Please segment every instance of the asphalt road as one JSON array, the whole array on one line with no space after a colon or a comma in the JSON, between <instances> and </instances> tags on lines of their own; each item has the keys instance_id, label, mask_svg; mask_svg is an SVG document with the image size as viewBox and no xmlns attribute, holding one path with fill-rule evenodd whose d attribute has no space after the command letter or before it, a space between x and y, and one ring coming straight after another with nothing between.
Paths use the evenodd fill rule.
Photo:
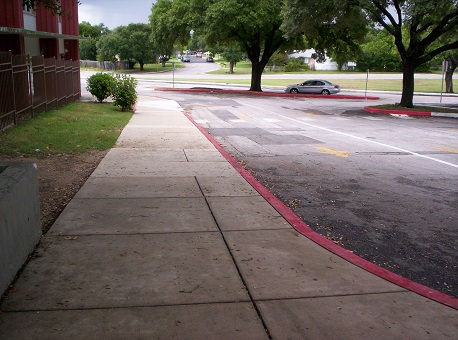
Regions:
<instances>
[{"instance_id":1,"label":"asphalt road","mask_svg":"<svg viewBox=\"0 0 458 340\"><path fill-rule=\"evenodd\" d=\"M458 231L458 120L449 118L413 118L373 115L360 110L367 102L351 100L296 99L206 94L155 93L154 95L173 97L232 154L249 169L272 192L287 204L313 229L359 255L405 277L451 295L458 296L457 253Z\"/></svg>"}]
</instances>

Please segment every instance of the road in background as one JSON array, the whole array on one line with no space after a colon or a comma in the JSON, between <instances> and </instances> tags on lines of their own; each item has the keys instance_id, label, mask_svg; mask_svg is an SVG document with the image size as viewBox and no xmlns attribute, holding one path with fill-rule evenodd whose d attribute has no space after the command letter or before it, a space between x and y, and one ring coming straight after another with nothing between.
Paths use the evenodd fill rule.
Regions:
<instances>
[{"instance_id":1,"label":"road in background","mask_svg":"<svg viewBox=\"0 0 458 340\"><path fill-rule=\"evenodd\" d=\"M218 70L221 66L218 62L212 63L205 62L205 58L199 58L192 56L190 63L177 62L184 64L184 68L176 68L175 72L170 71L159 73L136 73L132 75L138 80L139 84L138 90L142 93L147 93L158 88L181 88L204 87L228 89L241 89L248 90L250 85L244 85L232 84L230 80L250 79L251 74L208 74L207 72ZM311 72L302 74L292 73L269 73L263 75L263 79L290 79L292 80L318 78L329 79L338 83L338 79L366 79L366 73L316 73ZM430 96L425 96L422 94L417 94L414 98L415 104L431 104L436 105L441 104L454 105L458 105L458 95L443 94L442 100L439 94L434 94ZM366 95L371 96L375 95L381 97L379 104L399 102L401 97L399 92L388 92L368 91ZM402 73L374 73L369 75L369 82L373 79L402 79ZM438 74L419 73L415 75L415 79L441 79L442 75ZM97 72L83 70L81 73L81 80L83 92L86 85L86 78ZM283 92L285 86L263 86L263 91L279 92ZM340 94L344 95L353 94L364 95L365 91L357 90L348 90L344 89ZM225 83L212 83L211 79L223 79L228 81ZM458 74L454 74L454 80L458 82ZM200 80L200 83L195 83L196 78ZM185 80L190 78L190 82Z\"/></svg>"}]
</instances>

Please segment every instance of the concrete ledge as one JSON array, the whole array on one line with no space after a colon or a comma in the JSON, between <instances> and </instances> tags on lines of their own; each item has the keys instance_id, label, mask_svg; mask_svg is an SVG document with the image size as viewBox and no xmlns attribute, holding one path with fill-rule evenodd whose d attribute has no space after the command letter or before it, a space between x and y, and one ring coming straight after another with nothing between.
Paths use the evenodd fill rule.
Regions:
<instances>
[{"instance_id":1,"label":"concrete ledge","mask_svg":"<svg viewBox=\"0 0 458 340\"><path fill-rule=\"evenodd\" d=\"M27 259L28 255L32 252L39 241L42 234L40 219L40 212L38 182L36 165L31 163L0 163L0 273L0 294L2 294L7 288Z\"/></svg>"},{"instance_id":2,"label":"concrete ledge","mask_svg":"<svg viewBox=\"0 0 458 340\"><path fill-rule=\"evenodd\" d=\"M431 112L431 116L436 117L441 117L454 118L458 118L458 113L453 113L437 112Z\"/></svg>"}]
</instances>

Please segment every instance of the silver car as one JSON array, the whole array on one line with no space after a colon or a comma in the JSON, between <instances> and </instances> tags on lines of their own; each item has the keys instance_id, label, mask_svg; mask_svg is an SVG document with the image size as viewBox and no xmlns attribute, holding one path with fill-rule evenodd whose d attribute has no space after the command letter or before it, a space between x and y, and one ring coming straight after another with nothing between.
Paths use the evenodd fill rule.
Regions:
<instances>
[{"instance_id":1,"label":"silver car","mask_svg":"<svg viewBox=\"0 0 458 340\"><path fill-rule=\"evenodd\" d=\"M320 94L325 95L335 94L341 91L339 85L333 84L329 81L323 80L313 79L315 80L307 80L302 83L294 85L290 85L286 87L285 92L294 94L297 93Z\"/></svg>"}]
</instances>

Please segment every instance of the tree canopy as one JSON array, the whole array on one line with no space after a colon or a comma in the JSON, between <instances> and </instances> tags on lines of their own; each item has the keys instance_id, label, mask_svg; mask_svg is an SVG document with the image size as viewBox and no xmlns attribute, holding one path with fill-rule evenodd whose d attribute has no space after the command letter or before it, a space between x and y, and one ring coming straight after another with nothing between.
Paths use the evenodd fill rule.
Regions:
<instances>
[{"instance_id":1,"label":"tree canopy","mask_svg":"<svg viewBox=\"0 0 458 340\"><path fill-rule=\"evenodd\" d=\"M362 10L352 4L352 0L305 1L295 0L284 0L284 6L282 11L283 21L282 27L288 36L296 34L304 34L308 44L316 50L318 56L318 60L323 60L325 54L334 56L334 59L338 61L355 59L360 54L360 45L364 40L367 30L367 21Z\"/></svg>"},{"instance_id":2,"label":"tree canopy","mask_svg":"<svg viewBox=\"0 0 458 340\"><path fill-rule=\"evenodd\" d=\"M359 0L358 3L370 19L382 27L394 37L394 42L402 61L403 73L403 89L400 105L406 107L413 107L414 82L414 72L420 65L424 64L440 54L458 48L458 0L434 0ZM439 42L443 36L452 34L453 38Z\"/></svg>"},{"instance_id":3,"label":"tree canopy","mask_svg":"<svg viewBox=\"0 0 458 340\"><path fill-rule=\"evenodd\" d=\"M414 79L414 73L416 69L444 52L458 48L458 0L450 0L335 0L323 2L316 2L300 0L285 0L284 16L285 20L284 26L287 32L293 32L302 31L308 39L320 49L343 49L339 47L341 41L346 46L352 46L352 41L357 42L360 36L358 31L365 26L372 23L382 28L394 38L394 43L401 60L403 75L403 88L400 106L413 107ZM449 39L440 42L442 36L449 36Z\"/></svg>"},{"instance_id":4,"label":"tree canopy","mask_svg":"<svg viewBox=\"0 0 458 340\"><path fill-rule=\"evenodd\" d=\"M101 36L110 32L109 28L107 27L102 23L101 23L97 25L93 25L86 21L82 21L79 25L79 33L81 37L89 37L97 39Z\"/></svg>"},{"instance_id":5,"label":"tree canopy","mask_svg":"<svg viewBox=\"0 0 458 340\"><path fill-rule=\"evenodd\" d=\"M88 22L84 21L79 24L79 31L81 39L79 40L80 52L80 56L82 60L96 60L97 53L97 49L96 45L101 36L107 34L111 31L102 23L98 25L92 25Z\"/></svg>"},{"instance_id":6,"label":"tree canopy","mask_svg":"<svg viewBox=\"0 0 458 340\"><path fill-rule=\"evenodd\" d=\"M393 37L383 29L372 28L367 35L364 42L361 46L361 54L356 59L357 69L363 71L369 70L373 72L398 72L402 70L402 62L395 46Z\"/></svg>"},{"instance_id":7,"label":"tree canopy","mask_svg":"<svg viewBox=\"0 0 458 340\"><path fill-rule=\"evenodd\" d=\"M38 6L42 6L51 10L55 13L56 13L60 14L62 10L60 0L23 0L23 7L28 9L32 9L37 7ZM80 4L80 0L75 0L73 1L79 4Z\"/></svg>"},{"instance_id":8,"label":"tree canopy","mask_svg":"<svg viewBox=\"0 0 458 340\"><path fill-rule=\"evenodd\" d=\"M110 33L102 36L97 43L97 56L98 60L104 60L117 61L118 59L129 62L130 66L138 62L140 66L140 70L142 70L145 63L154 59L155 57L154 51L149 39L151 34L151 25L138 23L140 24L130 24L126 26L119 26Z\"/></svg>"},{"instance_id":9,"label":"tree canopy","mask_svg":"<svg viewBox=\"0 0 458 340\"><path fill-rule=\"evenodd\" d=\"M187 5L186 1L157 0L151 10L150 20L152 32L151 35L151 41L161 56L171 56L175 44L186 44L190 37L191 25L189 24L190 20L189 12L187 10Z\"/></svg>"},{"instance_id":10,"label":"tree canopy","mask_svg":"<svg viewBox=\"0 0 458 340\"><path fill-rule=\"evenodd\" d=\"M98 40L96 44L97 50L97 61L108 61L117 62L119 55L119 37L116 32L116 29L109 34L103 36Z\"/></svg>"},{"instance_id":11,"label":"tree canopy","mask_svg":"<svg viewBox=\"0 0 458 340\"><path fill-rule=\"evenodd\" d=\"M251 62L252 68L250 91L261 91L261 81L262 73L272 55L280 48L286 49L289 47L288 43L295 39L296 35L291 35L288 39L281 30L282 20L281 14L282 2L277 0L250 0L246 1L234 0L217 0L208 4L203 22L208 42L211 44L226 42L227 43L237 43L244 51Z\"/></svg>"},{"instance_id":12,"label":"tree canopy","mask_svg":"<svg viewBox=\"0 0 458 340\"><path fill-rule=\"evenodd\" d=\"M151 22L153 31L153 40L157 46L163 47L165 51L170 51L175 42L185 42L189 39L191 31L196 32L200 35L205 36L207 42L210 46L238 44L250 59L252 66L251 91L261 91L261 78L263 70L273 53L282 47L287 48L287 43L293 40L294 36L285 37L281 29L282 19L281 14L282 2L277 0L158 0L152 8Z\"/></svg>"},{"instance_id":13,"label":"tree canopy","mask_svg":"<svg viewBox=\"0 0 458 340\"><path fill-rule=\"evenodd\" d=\"M233 44L225 44L225 46L220 49L220 52L222 56L225 60L229 61L229 73L232 74L234 73L234 68L235 64L243 59L244 55L242 50L239 45Z\"/></svg>"}]
</instances>

